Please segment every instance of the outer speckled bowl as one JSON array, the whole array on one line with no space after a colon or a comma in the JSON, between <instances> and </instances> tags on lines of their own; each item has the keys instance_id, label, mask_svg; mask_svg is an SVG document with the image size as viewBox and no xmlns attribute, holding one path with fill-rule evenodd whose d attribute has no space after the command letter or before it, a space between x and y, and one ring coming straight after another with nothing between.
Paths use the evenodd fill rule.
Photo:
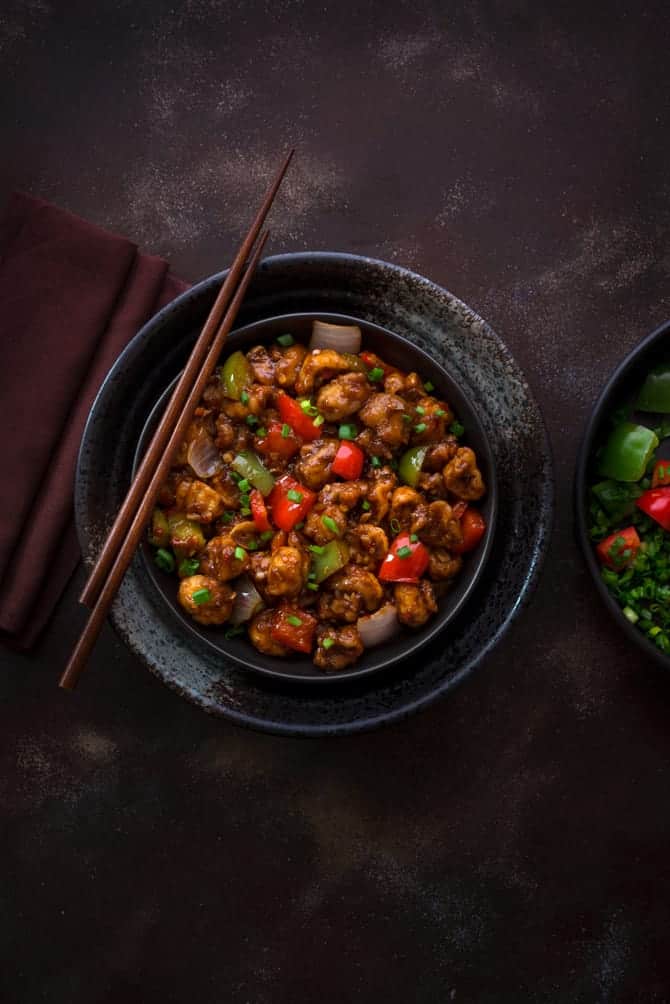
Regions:
<instances>
[{"instance_id":1,"label":"outer speckled bowl","mask_svg":"<svg viewBox=\"0 0 670 1004\"><path fill-rule=\"evenodd\" d=\"M408 372L415 371L434 383L437 395L449 402L467 431L463 443L474 448L488 491L480 507L488 524L485 537L474 551L464 556L464 567L452 586L439 602L438 612L421 631L414 631L404 628L388 643L365 652L354 666L335 674L320 671L308 656L297 654L278 659L258 652L246 638L225 639L225 627L202 627L185 614L177 601L177 579L159 570L152 559L152 550L147 543L143 549L147 571L173 613L183 626L225 658L229 658L255 672L284 680L329 686L391 668L394 664L417 656L419 650L454 620L472 594L483 571L494 539L497 510L497 484L492 452L475 408L459 386L435 360L405 338L364 320L339 314L322 314L319 318L341 324L352 323L361 326L363 338L362 347L378 353L388 362ZM289 332L305 344L309 341L314 314L290 314L259 321L237 330L229 336L224 356L237 349L246 350L259 343L269 343L280 334ZM156 425L166 406L175 381L161 395L150 416L140 441L136 464L142 456Z\"/></svg>"},{"instance_id":2,"label":"outer speckled bowl","mask_svg":"<svg viewBox=\"0 0 670 1004\"><path fill-rule=\"evenodd\" d=\"M124 579L112 611L112 622L128 644L162 680L202 708L243 725L278 733L307 735L349 733L397 720L436 700L463 680L502 637L527 600L538 578L552 522L553 484L550 452L540 412L520 371L505 346L485 322L451 294L418 275L383 262L344 254L306 253L265 259L252 283L239 326L284 313L348 314L393 330L424 350L449 372L474 405L490 443L498 471L499 508L496 533L486 571L466 605L447 630L422 649L420 660L411 659L387 672L322 688L307 688L260 677L217 654L178 623L149 578L139 554ZM194 287L154 317L132 341L111 370L92 408L80 451L76 490L77 525L85 560L91 564L127 488L138 438L154 403L181 367L223 277L215 275Z\"/></svg>"},{"instance_id":3,"label":"outer speckled bowl","mask_svg":"<svg viewBox=\"0 0 670 1004\"><path fill-rule=\"evenodd\" d=\"M670 361L670 320L644 338L618 365L605 385L592 411L579 452L575 477L575 505L577 534L588 567L603 602L619 626L631 640L649 656L668 669L670 665L670 659L624 616L622 610L603 581L593 545L588 535L589 515L589 488L594 482L595 472L593 465L595 452L604 440L610 415L620 407L628 403L639 389L648 370L657 363Z\"/></svg>"}]
</instances>

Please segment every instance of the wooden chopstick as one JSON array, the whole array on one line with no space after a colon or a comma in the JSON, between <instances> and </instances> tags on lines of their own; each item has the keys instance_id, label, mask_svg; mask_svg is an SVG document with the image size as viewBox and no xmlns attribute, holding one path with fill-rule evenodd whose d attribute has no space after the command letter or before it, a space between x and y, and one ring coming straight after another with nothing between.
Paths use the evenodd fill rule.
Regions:
<instances>
[{"instance_id":1,"label":"wooden chopstick","mask_svg":"<svg viewBox=\"0 0 670 1004\"><path fill-rule=\"evenodd\" d=\"M172 430L167 443L154 465L154 470L136 511L128 527L109 573L105 580L85 626L59 682L60 688L72 690L85 666L118 588L144 532L161 487L169 471L173 457L181 442L207 383L217 363L227 336L234 322L250 281L256 269L269 234L266 230L262 235L236 290L175 425ZM154 446L153 440L149 450Z\"/></svg>"},{"instance_id":2,"label":"wooden chopstick","mask_svg":"<svg viewBox=\"0 0 670 1004\"><path fill-rule=\"evenodd\" d=\"M117 554L131 518L146 491L154 470L156 461L163 451L194 382L209 347L237 285L245 263L255 242L294 154L293 148L288 154L268 190L261 206L235 257L185 368L174 390L164 414L154 434L134 479L81 594L79 600L83 605L91 607L95 603L107 575Z\"/></svg>"}]
</instances>

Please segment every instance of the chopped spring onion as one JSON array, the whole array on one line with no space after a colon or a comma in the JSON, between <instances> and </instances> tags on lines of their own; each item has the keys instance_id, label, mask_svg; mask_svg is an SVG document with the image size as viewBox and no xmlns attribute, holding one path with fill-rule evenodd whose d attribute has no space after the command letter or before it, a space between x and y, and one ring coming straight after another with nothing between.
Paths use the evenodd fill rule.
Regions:
<instances>
[{"instance_id":1,"label":"chopped spring onion","mask_svg":"<svg viewBox=\"0 0 670 1004\"><path fill-rule=\"evenodd\" d=\"M244 560L246 552L240 545L235 547L234 556L236 560Z\"/></svg>"},{"instance_id":2,"label":"chopped spring onion","mask_svg":"<svg viewBox=\"0 0 670 1004\"><path fill-rule=\"evenodd\" d=\"M371 507L369 501L367 500L363 500L362 505L362 509L365 511L369 511Z\"/></svg>"},{"instance_id":3,"label":"chopped spring onion","mask_svg":"<svg viewBox=\"0 0 670 1004\"><path fill-rule=\"evenodd\" d=\"M244 478L239 481L237 486L240 491L246 493L250 487L250 483L248 479Z\"/></svg>"},{"instance_id":4,"label":"chopped spring onion","mask_svg":"<svg viewBox=\"0 0 670 1004\"><path fill-rule=\"evenodd\" d=\"M266 530L261 533L260 537L261 541L266 542L272 539L275 533L271 530Z\"/></svg>"},{"instance_id":5,"label":"chopped spring onion","mask_svg":"<svg viewBox=\"0 0 670 1004\"><path fill-rule=\"evenodd\" d=\"M319 587L317 583L315 582L308 582L307 584L307 588L313 591L318 591Z\"/></svg>"},{"instance_id":6,"label":"chopped spring onion","mask_svg":"<svg viewBox=\"0 0 670 1004\"><path fill-rule=\"evenodd\" d=\"M289 501L296 503L301 503L304 497L303 493L293 489L290 489L287 493L287 497Z\"/></svg>"},{"instance_id":7,"label":"chopped spring onion","mask_svg":"<svg viewBox=\"0 0 670 1004\"><path fill-rule=\"evenodd\" d=\"M424 388L428 393L432 392L435 388L433 383L429 380L425 382L424 383Z\"/></svg>"},{"instance_id":8,"label":"chopped spring onion","mask_svg":"<svg viewBox=\"0 0 670 1004\"><path fill-rule=\"evenodd\" d=\"M445 416L446 414L445 410L443 409L437 409L434 413L435 417L436 417L440 418Z\"/></svg>"},{"instance_id":9,"label":"chopped spring onion","mask_svg":"<svg viewBox=\"0 0 670 1004\"><path fill-rule=\"evenodd\" d=\"M371 465L376 468L381 467L382 465L380 458L374 455L371 459Z\"/></svg>"},{"instance_id":10,"label":"chopped spring onion","mask_svg":"<svg viewBox=\"0 0 670 1004\"><path fill-rule=\"evenodd\" d=\"M454 436L458 437L462 436L465 430L463 425L459 421L455 421L450 425L449 430Z\"/></svg>"},{"instance_id":11,"label":"chopped spring onion","mask_svg":"<svg viewBox=\"0 0 670 1004\"><path fill-rule=\"evenodd\" d=\"M338 434L340 439L349 440L355 440L357 433L357 429L355 425L347 423L339 426Z\"/></svg>"},{"instance_id":12,"label":"chopped spring onion","mask_svg":"<svg viewBox=\"0 0 670 1004\"><path fill-rule=\"evenodd\" d=\"M244 405L248 404L249 399L249 395L247 391L243 390L240 395L240 402Z\"/></svg>"},{"instance_id":13,"label":"chopped spring onion","mask_svg":"<svg viewBox=\"0 0 670 1004\"><path fill-rule=\"evenodd\" d=\"M200 563L198 559L194 558L185 558L180 563L178 567L178 573L180 577L187 577L193 575L198 571Z\"/></svg>"},{"instance_id":14,"label":"chopped spring onion","mask_svg":"<svg viewBox=\"0 0 670 1004\"><path fill-rule=\"evenodd\" d=\"M258 424L258 419L255 415L251 414L246 417L245 421L248 426L252 427Z\"/></svg>"},{"instance_id":15,"label":"chopped spring onion","mask_svg":"<svg viewBox=\"0 0 670 1004\"><path fill-rule=\"evenodd\" d=\"M162 570L169 573L173 571L175 566L175 560L170 551L161 548L157 550L154 558L155 564Z\"/></svg>"},{"instance_id":16,"label":"chopped spring onion","mask_svg":"<svg viewBox=\"0 0 670 1004\"><path fill-rule=\"evenodd\" d=\"M322 522L325 528L331 532L339 536L340 531L338 525L334 519L327 515L322 517Z\"/></svg>"},{"instance_id":17,"label":"chopped spring onion","mask_svg":"<svg viewBox=\"0 0 670 1004\"><path fill-rule=\"evenodd\" d=\"M368 373L368 379L372 382L378 382L382 380L384 375L384 370L380 367L373 367Z\"/></svg>"},{"instance_id":18,"label":"chopped spring onion","mask_svg":"<svg viewBox=\"0 0 670 1004\"><path fill-rule=\"evenodd\" d=\"M225 631L224 636L228 641L240 635L244 634L244 626L241 624L229 628Z\"/></svg>"},{"instance_id":19,"label":"chopped spring onion","mask_svg":"<svg viewBox=\"0 0 670 1004\"><path fill-rule=\"evenodd\" d=\"M319 545L310 545L309 550L313 553L320 555L324 553L324 547Z\"/></svg>"},{"instance_id":20,"label":"chopped spring onion","mask_svg":"<svg viewBox=\"0 0 670 1004\"><path fill-rule=\"evenodd\" d=\"M629 606L623 607L623 615L627 618L629 622L635 624L639 619L638 614ZM651 630L650 635L652 632L656 633L660 633L660 628Z\"/></svg>"},{"instance_id":21,"label":"chopped spring onion","mask_svg":"<svg viewBox=\"0 0 670 1004\"><path fill-rule=\"evenodd\" d=\"M292 626L297 627L301 626L303 622L302 619L294 615L287 615L286 619L287 623Z\"/></svg>"},{"instance_id":22,"label":"chopped spring onion","mask_svg":"<svg viewBox=\"0 0 670 1004\"><path fill-rule=\"evenodd\" d=\"M425 409L423 406L417 405L415 410L418 414L423 415L425 414Z\"/></svg>"},{"instance_id":23,"label":"chopped spring onion","mask_svg":"<svg viewBox=\"0 0 670 1004\"><path fill-rule=\"evenodd\" d=\"M324 420L324 416L319 414L320 415L316 415L313 420L313 424L317 427L319 427L324 424L325 418Z\"/></svg>"},{"instance_id":24,"label":"chopped spring onion","mask_svg":"<svg viewBox=\"0 0 670 1004\"><path fill-rule=\"evenodd\" d=\"M191 598L194 603L199 606L210 601L212 597L209 588L202 588L192 592Z\"/></svg>"},{"instance_id":25,"label":"chopped spring onion","mask_svg":"<svg viewBox=\"0 0 670 1004\"><path fill-rule=\"evenodd\" d=\"M424 432L426 430L427 426L425 422L422 422L417 424L414 428L416 433L420 434Z\"/></svg>"},{"instance_id":26,"label":"chopped spring onion","mask_svg":"<svg viewBox=\"0 0 670 1004\"><path fill-rule=\"evenodd\" d=\"M389 525L392 532L396 535L400 533L401 528L398 519L392 518Z\"/></svg>"},{"instance_id":27,"label":"chopped spring onion","mask_svg":"<svg viewBox=\"0 0 670 1004\"><path fill-rule=\"evenodd\" d=\"M287 333L277 337L277 342L283 347L291 347L294 343L294 339L292 335Z\"/></svg>"},{"instance_id":28,"label":"chopped spring onion","mask_svg":"<svg viewBox=\"0 0 670 1004\"><path fill-rule=\"evenodd\" d=\"M322 647L327 650L331 648L335 643L334 639L330 637L325 637L322 642Z\"/></svg>"},{"instance_id":29,"label":"chopped spring onion","mask_svg":"<svg viewBox=\"0 0 670 1004\"><path fill-rule=\"evenodd\" d=\"M419 538L417 534L413 532L410 536L410 542L413 543L417 543Z\"/></svg>"},{"instance_id":30,"label":"chopped spring onion","mask_svg":"<svg viewBox=\"0 0 670 1004\"><path fill-rule=\"evenodd\" d=\"M396 553L398 558L404 558L409 557L412 553L412 548L407 545L404 545L398 549Z\"/></svg>"},{"instance_id":31,"label":"chopped spring onion","mask_svg":"<svg viewBox=\"0 0 670 1004\"><path fill-rule=\"evenodd\" d=\"M284 438L288 438L291 434L291 429L288 424L284 423L281 429L281 436Z\"/></svg>"}]
</instances>

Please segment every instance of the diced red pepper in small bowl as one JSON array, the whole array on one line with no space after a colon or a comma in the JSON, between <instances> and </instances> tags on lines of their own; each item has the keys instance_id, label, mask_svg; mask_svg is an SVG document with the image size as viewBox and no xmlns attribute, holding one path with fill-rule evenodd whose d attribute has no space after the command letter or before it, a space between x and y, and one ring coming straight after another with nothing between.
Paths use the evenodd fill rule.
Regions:
<instances>
[{"instance_id":1,"label":"diced red pepper in small bowl","mask_svg":"<svg viewBox=\"0 0 670 1004\"><path fill-rule=\"evenodd\" d=\"M452 546L451 550L455 553L462 554L471 551L478 545L484 534L486 529L486 525L483 515L476 509L467 507L460 517L461 528L463 536L463 540L460 544Z\"/></svg>"},{"instance_id":2,"label":"diced red pepper in small bowl","mask_svg":"<svg viewBox=\"0 0 670 1004\"><path fill-rule=\"evenodd\" d=\"M652 489L662 486L670 485L670 460L658 460L655 465L653 472L651 485Z\"/></svg>"},{"instance_id":3,"label":"diced red pepper in small bowl","mask_svg":"<svg viewBox=\"0 0 670 1004\"><path fill-rule=\"evenodd\" d=\"M267 499L274 525L281 530L289 531L293 529L296 524L304 520L314 504L317 497L316 493L312 492L290 475L284 475L276 483Z\"/></svg>"},{"instance_id":4,"label":"diced red pepper in small bowl","mask_svg":"<svg viewBox=\"0 0 670 1004\"><path fill-rule=\"evenodd\" d=\"M277 609L274 616L270 634L274 641L292 650L310 654L312 649L317 622L317 618L301 608L293 608L285 606Z\"/></svg>"},{"instance_id":5,"label":"diced red pepper in small bowl","mask_svg":"<svg viewBox=\"0 0 670 1004\"><path fill-rule=\"evenodd\" d=\"M414 534L401 533L394 540L379 570L378 576L381 581L413 583L417 582L429 564L429 552Z\"/></svg>"},{"instance_id":6,"label":"diced red pepper in small bowl","mask_svg":"<svg viewBox=\"0 0 670 1004\"><path fill-rule=\"evenodd\" d=\"M653 519L666 530L670 531L670 487L658 487L644 492L636 501L636 505L646 514Z\"/></svg>"},{"instance_id":7,"label":"diced red pepper in small bowl","mask_svg":"<svg viewBox=\"0 0 670 1004\"><path fill-rule=\"evenodd\" d=\"M361 449L355 443L348 441L342 441L338 449L331 468L333 473L347 480L355 480L360 477L363 467L365 459L365 455Z\"/></svg>"},{"instance_id":8,"label":"diced red pepper in small bowl","mask_svg":"<svg viewBox=\"0 0 670 1004\"><path fill-rule=\"evenodd\" d=\"M261 492L255 489L250 494L250 505L252 518L257 530L264 532L272 530L268 515L267 508Z\"/></svg>"},{"instance_id":9,"label":"diced red pepper in small bowl","mask_svg":"<svg viewBox=\"0 0 670 1004\"><path fill-rule=\"evenodd\" d=\"M599 543L596 549L601 563L611 570L620 571L632 564L639 551L641 542L637 532L633 526L628 527L609 536Z\"/></svg>"},{"instance_id":10,"label":"diced red pepper in small bowl","mask_svg":"<svg viewBox=\"0 0 670 1004\"><path fill-rule=\"evenodd\" d=\"M280 417L297 435L308 441L313 441L321 435L321 429L319 424L315 424L314 417L302 408L299 402L282 392L277 397L277 406Z\"/></svg>"},{"instance_id":11,"label":"diced red pepper in small bowl","mask_svg":"<svg viewBox=\"0 0 670 1004\"><path fill-rule=\"evenodd\" d=\"M300 449L300 441L295 435L289 424L285 422L271 421L268 426L266 435L259 439L255 444L257 451L267 456L273 455L288 459L294 455Z\"/></svg>"}]
</instances>

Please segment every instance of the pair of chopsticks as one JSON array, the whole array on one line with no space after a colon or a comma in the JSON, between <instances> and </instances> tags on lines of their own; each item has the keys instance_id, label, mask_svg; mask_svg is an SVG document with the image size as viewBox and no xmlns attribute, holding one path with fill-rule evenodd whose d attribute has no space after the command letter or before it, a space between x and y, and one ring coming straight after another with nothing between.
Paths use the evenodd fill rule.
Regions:
<instances>
[{"instance_id":1,"label":"pair of chopsticks","mask_svg":"<svg viewBox=\"0 0 670 1004\"><path fill-rule=\"evenodd\" d=\"M238 251L143 459L80 597L80 602L91 609L90 615L59 682L61 689L73 690L85 666L109 609L150 518L159 492L209 379L218 361L227 336L233 325L248 286L253 276L269 234L267 228L261 235L256 248L252 250L293 156L292 149L283 163Z\"/></svg>"}]
</instances>

